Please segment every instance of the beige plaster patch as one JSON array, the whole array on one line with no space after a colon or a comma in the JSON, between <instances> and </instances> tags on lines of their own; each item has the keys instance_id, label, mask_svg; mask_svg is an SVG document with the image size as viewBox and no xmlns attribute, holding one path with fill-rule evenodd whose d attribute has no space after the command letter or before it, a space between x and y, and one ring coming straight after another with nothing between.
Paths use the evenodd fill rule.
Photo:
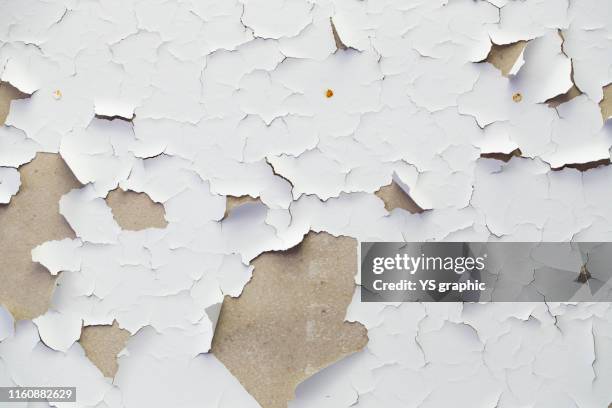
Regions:
<instances>
[{"instance_id":1,"label":"beige plaster patch","mask_svg":"<svg viewBox=\"0 0 612 408\"><path fill-rule=\"evenodd\" d=\"M114 377L118 369L117 356L124 347L130 335L128 331L121 329L115 320L112 325L106 326L101 325L84 327L81 332L81 336L79 341L90 361L99 368L105 377Z\"/></svg>"},{"instance_id":2,"label":"beige plaster patch","mask_svg":"<svg viewBox=\"0 0 612 408\"><path fill-rule=\"evenodd\" d=\"M354 292L354 277L357 266L357 241L346 237L334 237L326 233L310 233L304 238L302 243L290 250L264 253L252 261L255 268L252 279L239 298L226 297L213 341L212 351L239 380L264 408L275 408L286 407L288 401L293 398L295 387L306 378L343 357L362 349L367 343L366 329L360 324L344 322L346 310Z\"/></svg>"},{"instance_id":3,"label":"beige plaster patch","mask_svg":"<svg viewBox=\"0 0 612 408\"><path fill-rule=\"evenodd\" d=\"M124 191L118 188L108 193L106 201L112 212L115 219L122 229L127 230L136 231L151 228L166 228L167 222L164 217L165 213L163 205L152 201L146 193L138 193L131 191Z\"/></svg>"}]
</instances>

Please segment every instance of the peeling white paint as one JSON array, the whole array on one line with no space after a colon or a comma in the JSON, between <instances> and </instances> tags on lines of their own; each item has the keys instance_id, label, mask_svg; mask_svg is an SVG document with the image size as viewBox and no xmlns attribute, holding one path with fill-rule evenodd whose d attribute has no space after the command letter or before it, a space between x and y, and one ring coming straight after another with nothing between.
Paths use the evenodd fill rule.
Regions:
<instances>
[{"instance_id":1,"label":"peeling white paint","mask_svg":"<svg viewBox=\"0 0 612 408\"><path fill-rule=\"evenodd\" d=\"M611 129L601 118L602 87L612 82L612 4L606 0L412 0L407 2L338 0L236 1L4 1L0 1L0 78L32 96L12 102L6 124L0 131L0 203L8 203L21 186L17 168L42 151L60 153L84 187L70 192L60 200L60 211L77 235L76 239L42 243L31 255L58 278L50 310L34 322L17 322L0 309L0 385L77 385L81 407L168 407L179 393L183 406L258 406L209 350L223 295L238 296L252 274L249 262L263 252L294 247L310 229L372 241L430 240L605 241L612 239L611 167L603 166L581 172L569 167L610 159ZM612 402L612 316L609 304L361 304L355 296L346 319L363 323L370 330L368 348L326 369L301 385L292 407L442 407L603 407ZM113 320L133 334L119 361L119 370L112 385L87 359L77 342L82 325L111 324ZM123 232L103 198L116 187L145 193L166 207L167 228ZM508 78L483 61L494 44L507 44L530 40ZM425 212L416 215L399 208L389 212L373 193L394 179ZM573 79L582 95L553 109L544 102L571 89ZM243 204L224 218L227 195L260 198L260 202ZM507 162L481 158L481 154L510 153L518 149L522 155ZM344 47L338 49L331 29L331 20Z\"/></svg>"}]
</instances>

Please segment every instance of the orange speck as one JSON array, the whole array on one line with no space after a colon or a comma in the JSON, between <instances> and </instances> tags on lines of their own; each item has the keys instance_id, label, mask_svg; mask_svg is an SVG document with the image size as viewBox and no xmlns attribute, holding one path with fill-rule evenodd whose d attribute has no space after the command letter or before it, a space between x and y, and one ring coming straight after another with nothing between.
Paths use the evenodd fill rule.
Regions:
<instances>
[{"instance_id":1,"label":"orange speck","mask_svg":"<svg viewBox=\"0 0 612 408\"><path fill-rule=\"evenodd\" d=\"M62 96L62 94L60 90L58 89L53 92L53 95L55 99L60 99Z\"/></svg>"},{"instance_id":2,"label":"orange speck","mask_svg":"<svg viewBox=\"0 0 612 408\"><path fill-rule=\"evenodd\" d=\"M523 97L522 94L517 92L512 97L513 101L516 103L517 103L521 102Z\"/></svg>"},{"instance_id":3,"label":"orange speck","mask_svg":"<svg viewBox=\"0 0 612 408\"><path fill-rule=\"evenodd\" d=\"M327 89L327 90L325 94L325 95L327 98L331 98L334 94L333 90L331 89Z\"/></svg>"}]
</instances>

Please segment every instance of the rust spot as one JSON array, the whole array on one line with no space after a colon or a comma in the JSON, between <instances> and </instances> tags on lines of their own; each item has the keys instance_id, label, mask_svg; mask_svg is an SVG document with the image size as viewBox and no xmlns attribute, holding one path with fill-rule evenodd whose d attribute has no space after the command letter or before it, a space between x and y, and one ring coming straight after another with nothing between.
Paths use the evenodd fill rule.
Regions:
<instances>
[{"instance_id":1,"label":"rust spot","mask_svg":"<svg viewBox=\"0 0 612 408\"><path fill-rule=\"evenodd\" d=\"M520 103L522 101L523 97L521 93L519 91L512 96L513 101L516 103Z\"/></svg>"},{"instance_id":2,"label":"rust spot","mask_svg":"<svg viewBox=\"0 0 612 408\"><path fill-rule=\"evenodd\" d=\"M327 90L325 94L325 95L327 98L331 98L334 94L333 90L331 89L327 89Z\"/></svg>"}]
</instances>

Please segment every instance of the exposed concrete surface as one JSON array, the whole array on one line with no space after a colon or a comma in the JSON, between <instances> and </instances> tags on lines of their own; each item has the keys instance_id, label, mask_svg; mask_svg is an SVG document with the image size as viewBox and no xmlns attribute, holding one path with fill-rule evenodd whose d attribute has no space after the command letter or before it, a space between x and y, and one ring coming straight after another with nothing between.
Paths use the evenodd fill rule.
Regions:
<instances>
[{"instance_id":1,"label":"exposed concrete surface","mask_svg":"<svg viewBox=\"0 0 612 408\"><path fill-rule=\"evenodd\" d=\"M293 398L295 387L307 377L347 355L362 349L367 341L366 329L360 324L344 322L346 310L352 296L357 263L356 240L344 237L334 237L325 233L309 233L299 246L286 251L263 253L252 262L255 267L253 277L239 298L229 298L225 299L213 342L212 351L240 381L262 406L268 408L286 407L287 402Z\"/></svg>"},{"instance_id":2,"label":"exposed concrete surface","mask_svg":"<svg viewBox=\"0 0 612 408\"><path fill-rule=\"evenodd\" d=\"M144 193L136 193L132 191L124 191L120 189L110 191L106 199L107 203L111 209L114 217L117 222L123 229L134 231L142 230L148 228L162 228L166 227L167 223L164 218L165 211L163 205L154 202Z\"/></svg>"},{"instance_id":3,"label":"exposed concrete surface","mask_svg":"<svg viewBox=\"0 0 612 408\"><path fill-rule=\"evenodd\" d=\"M95 364L106 377L113 378L118 369L117 356L124 347L131 333L118 327L117 323L113 322L111 326L89 326L82 328L81 337L79 341L90 361Z\"/></svg>"}]
</instances>

